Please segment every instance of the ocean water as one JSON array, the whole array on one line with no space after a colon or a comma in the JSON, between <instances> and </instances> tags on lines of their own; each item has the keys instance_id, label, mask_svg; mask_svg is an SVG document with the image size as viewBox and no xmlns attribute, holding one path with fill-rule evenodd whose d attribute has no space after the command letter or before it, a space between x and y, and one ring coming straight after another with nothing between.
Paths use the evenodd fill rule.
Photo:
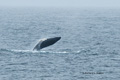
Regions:
<instances>
[{"instance_id":1,"label":"ocean water","mask_svg":"<svg viewBox=\"0 0 120 80\"><path fill-rule=\"evenodd\" d=\"M0 80L119 80L120 78L120 9L80 9L50 8L0 8ZM49 47L45 48L40 51L31 51L39 39L52 37L56 37L61 35L62 39L55 44Z\"/></svg>"}]
</instances>

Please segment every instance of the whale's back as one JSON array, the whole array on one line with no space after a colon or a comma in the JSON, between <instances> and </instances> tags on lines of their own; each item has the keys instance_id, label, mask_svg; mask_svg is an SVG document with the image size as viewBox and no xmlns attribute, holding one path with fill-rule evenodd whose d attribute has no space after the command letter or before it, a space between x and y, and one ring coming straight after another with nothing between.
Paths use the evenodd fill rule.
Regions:
<instances>
[{"instance_id":1,"label":"whale's back","mask_svg":"<svg viewBox=\"0 0 120 80\"><path fill-rule=\"evenodd\" d=\"M39 41L39 43L35 46L33 50L39 50L43 48L47 47L54 44L55 43L62 38L60 37L55 37L53 38L43 39Z\"/></svg>"}]
</instances>

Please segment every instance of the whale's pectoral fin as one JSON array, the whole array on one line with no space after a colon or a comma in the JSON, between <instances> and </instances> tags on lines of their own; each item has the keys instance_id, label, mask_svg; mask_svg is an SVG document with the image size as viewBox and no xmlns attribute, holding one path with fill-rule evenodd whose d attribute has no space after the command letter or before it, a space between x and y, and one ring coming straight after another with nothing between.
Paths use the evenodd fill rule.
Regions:
<instances>
[{"instance_id":1,"label":"whale's pectoral fin","mask_svg":"<svg viewBox=\"0 0 120 80\"><path fill-rule=\"evenodd\" d=\"M42 40L35 46L33 50L39 50L43 48L47 47L54 44L55 43L62 38L60 37L56 37L54 38L50 38Z\"/></svg>"},{"instance_id":2,"label":"whale's pectoral fin","mask_svg":"<svg viewBox=\"0 0 120 80\"><path fill-rule=\"evenodd\" d=\"M40 44L38 43L34 48L33 50L40 50Z\"/></svg>"}]
</instances>

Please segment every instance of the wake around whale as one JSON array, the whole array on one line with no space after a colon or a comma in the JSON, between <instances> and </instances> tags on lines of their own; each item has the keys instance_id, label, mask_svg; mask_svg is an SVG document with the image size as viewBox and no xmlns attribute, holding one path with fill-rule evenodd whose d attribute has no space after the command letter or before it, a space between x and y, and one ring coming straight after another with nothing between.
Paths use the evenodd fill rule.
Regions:
<instances>
[{"instance_id":1,"label":"wake around whale","mask_svg":"<svg viewBox=\"0 0 120 80\"><path fill-rule=\"evenodd\" d=\"M49 38L41 39L38 43L33 49L33 50L37 50L38 51L44 48L54 44L55 43L62 38L60 37L56 37L52 38Z\"/></svg>"}]
</instances>

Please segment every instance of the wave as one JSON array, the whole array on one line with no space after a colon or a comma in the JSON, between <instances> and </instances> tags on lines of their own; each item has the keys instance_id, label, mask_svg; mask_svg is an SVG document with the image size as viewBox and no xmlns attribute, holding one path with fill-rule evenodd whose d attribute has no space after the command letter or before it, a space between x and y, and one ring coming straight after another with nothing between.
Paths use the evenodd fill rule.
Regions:
<instances>
[{"instance_id":1,"label":"wave","mask_svg":"<svg viewBox=\"0 0 120 80\"><path fill-rule=\"evenodd\" d=\"M64 53L62 54L69 53L80 53L82 51L42 51L44 50L39 51L27 50L21 50L9 49L0 49L0 53L5 53L3 52L10 53L22 53L20 54L25 53L42 53L40 54L44 53L42 54L46 53L50 53L48 54L52 53L54 54L55 53Z\"/></svg>"}]
</instances>

